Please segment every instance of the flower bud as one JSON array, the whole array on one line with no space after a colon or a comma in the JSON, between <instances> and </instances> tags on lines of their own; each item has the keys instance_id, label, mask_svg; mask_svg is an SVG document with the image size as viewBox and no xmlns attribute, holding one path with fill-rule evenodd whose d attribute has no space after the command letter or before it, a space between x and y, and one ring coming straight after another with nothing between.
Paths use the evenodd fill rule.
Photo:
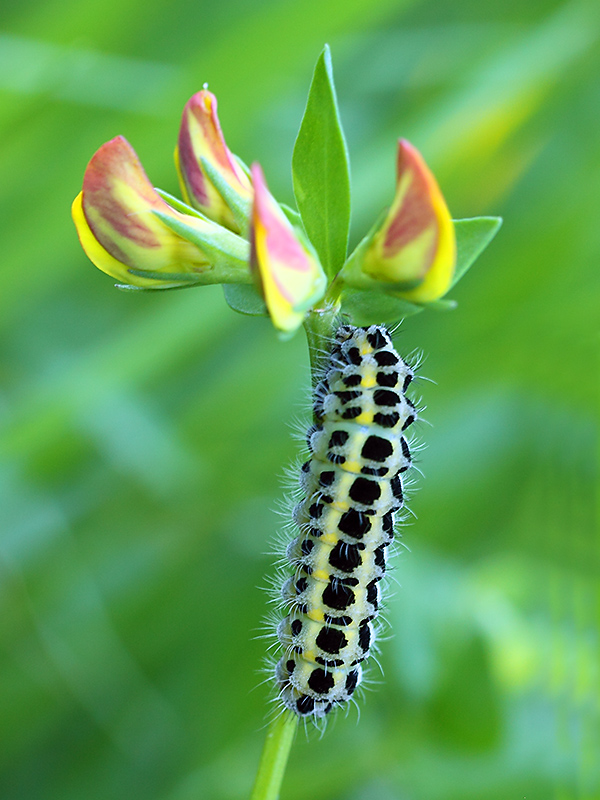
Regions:
<instances>
[{"instance_id":1,"label":"flower bud","mask_svg":"<svg viewBox=\"0 0 600 800\"><path fill-rule=\"evenodd\" d=\"M222 280L214 266L214 256L210 249L203 250L197 243L205 239L209 242L223 229L211 222L174 210L161 198L148 179L134 150L124 137L118 136L101 146L89 163L84 174L83 189L72 204L72 213L82 247L92 262L100 269L121 282L143 288L164 288L200 283L214 283ZM229 238L238 239L232 233L223 231ZM240 276L242 282L248 278Z\"/></svg>"},{"instance_id":2,"label":"flower bud","mask_svg":"<svg viewBox=\"0 0 600 800\"><path fill-rule=\"evenodd\" d=\"M326 284L326 277L316 256L309 243L300 232L294 229L277 202L269 192L260 165L254 164L251 171L254 193L250 235L251 253L251 269L275 327L284 333L292 333L302 324L306 311L323 296Z\"/></svg>"},{"instance_id":3,"label":"flower bud","mask_svg":"<svg viewBox=\"0 0 600 800\"><path fill-rule=\"evenodd\" d=\"M417 303L427 303L436 300L445 294L450 287L456 262L456 243L454 226L444 199L436 181L420 154L408 141L400 139L398 151L397 186L394 201L380 229L376 231L363 255L361 266L362 271L374 280L397 285L396 295Z\"/></svg>"},{"instance_id":4,"label":"flower bud","mask_svg":"<svg viewBox=\"0 0 600 800\"><path fill-rule=\"evenodd\" d=\"M217 99L209 90L204 89L192 96L184 108L175 156L182 192L186 202L216 222L236 232L240 232L245 226L250 210L252 195L250 180L227 147L223 137L217 113Z\"/></svg>"}]
</instances>

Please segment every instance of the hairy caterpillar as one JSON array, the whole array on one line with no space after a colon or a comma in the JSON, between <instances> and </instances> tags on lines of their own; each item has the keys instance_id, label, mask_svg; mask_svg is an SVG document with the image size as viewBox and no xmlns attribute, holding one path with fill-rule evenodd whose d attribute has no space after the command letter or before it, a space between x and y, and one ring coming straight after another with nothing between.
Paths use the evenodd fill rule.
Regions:
<instances>
[{"instance_id":1,"label":"hairy caterpillar","mask_svg":"<svg viewBox=\"0 0 600 800\"><path fill-rule=\"evenodd\" d=\"M304 497L294 509L293 518L301 533L287 546L286 556L295 573L286 580L280 593L288 613L277 626L277 636L285 652L276 665L275 676L282 703L300 716L322 718L336 706L347 702L363 678L361 664L374 644L376 631L373 625L380 603L379 583L385 572L388 546L394 538L394 514L403 506L403 473L411 466L411 453L403 433L418 415L415 407L405 394L415 373L395 351L388 331L380 325L362 329L343 324L337 331L321 380L315 389L314 422L306 437L311 458L301 467L300 483Z\"/></svg>"}]
</instances>

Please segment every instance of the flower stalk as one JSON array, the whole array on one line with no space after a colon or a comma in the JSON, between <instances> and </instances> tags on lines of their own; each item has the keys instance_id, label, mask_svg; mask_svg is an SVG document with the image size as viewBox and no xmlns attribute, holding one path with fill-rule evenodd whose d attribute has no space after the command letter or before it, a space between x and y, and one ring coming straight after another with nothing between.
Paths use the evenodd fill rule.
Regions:
<instances>
[{"instance_id":1,"label":"flower stalk","mask_svg":"<svg viewBox=\"0 0 600 800\"><path fill-rule=\"evenodd\" d=\"M338 323L340 310L339 303L313 309L308 313L304 321L304 326L306 334L311 368L311 378L313 389L319 381L323 358L323 354L328 351Z\"/></svg>"},{"instance_id":2,"label":"flower stalk","mask_svg":"<svg viewBox=\"0 0 600 800\"><path fill-rule=\"evenodd\" d=\"M290 751L298 724L298 717L286 709L269 725L255 781L250 800L277 800L283 779Z\"/></svg>"}]
</instances>

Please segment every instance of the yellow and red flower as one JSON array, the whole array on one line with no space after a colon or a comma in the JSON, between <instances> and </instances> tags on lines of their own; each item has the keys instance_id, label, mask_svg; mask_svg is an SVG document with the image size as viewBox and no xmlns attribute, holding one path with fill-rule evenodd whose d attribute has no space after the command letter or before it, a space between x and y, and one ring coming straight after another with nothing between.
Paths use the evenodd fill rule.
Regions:
<instances>
[{"instance_id":1,"label":"yellow and red flower","mask_svg":"<svg viewBox=\"0 0 600 800\"><path fill-rule=\"evenodd\" d=\"M419 303L431 302L443 296L450 287L456 263L456 243L454 225L436 180L418 151L408 141L400 139L398 149L396 196L381 227L373 236L362 256L361 270L372 279L397 286L395 293L408 300Z\"/></svg>"},{"instance_id":2,"label":"yellow and red flower","mask_svg":"<svg viewBox=\"0 0 600 800\"><path fill-rule=\"evenodd\" d=\"M183 196L186 202L216 222L236 232L240 232L244 226L240 222L239 216L249 215L252 198L252 187L248 177L225 143L217 113L217 99L210 91L203 89L192 96L184 108L175 156Z\"/></svg>"},{"instance_id":3,"label":"yellow and red flower","mask_svg":"<svg viewBox=\"0 0 600 800\"><path fill-rule=\"evenodd\" d=\"M322 297L326 286L326 277L312 248L301 233L295 230L267 188L262 170L258 164L253 164L251 171L254 193L250 235L251 253L250 266L275 327L282 332L291 333L301 325L308 308Z\"/></svg>"},{"instance_id":4,"label":"yellow and red flower","mask_svg":"<svg viewBox=\"0 0 600 800\"><path fill-rule=\"evenodd\" d=\"M214 271L214 257L211 250L203 250L195 241L210 240L223 229L199 217L182 213L172 208L160 196L150 183L134 150L124 137L118 136L100 147L90 161L84 174L83 189L73 202L72 213L82 247L92 262L100 269L123 283L143 288L182 286L197 282L206 283L218 282L224 278ZM176 232L174 227L186 232L193 242ZM234 235L224 230L230 238ZM248 280L242 275L240 281Z\"/></svg>"}]
</instances>

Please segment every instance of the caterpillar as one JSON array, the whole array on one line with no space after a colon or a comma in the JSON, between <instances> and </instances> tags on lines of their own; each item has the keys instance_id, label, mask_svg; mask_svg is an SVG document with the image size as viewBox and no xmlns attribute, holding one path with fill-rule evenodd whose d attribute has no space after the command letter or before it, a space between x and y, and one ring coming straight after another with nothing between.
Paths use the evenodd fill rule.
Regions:
<instances>
[{"instance_id":1,"label":"caterpillar","mask_svg":"<svg viewBox=\"0 0 600 800\"><path fill-rule=\"evenodd\" d=\"M287 545L286 558L294 572L284 583L280 595L287 613L277 626L277 637L284 653L275 666L275 679L282 704L301 717L323 718L334 708L348 701L362 681L362 664L373 647L377 631L375 624L380 604L380 581L385 573L388 547L394 538L395 513L403 506L403 475L411 465L411 452L404 433L417 417L415 406L405 395L415 373L395 351L388 331L380 325L364 328L342 325L337 330L322 376L314 391L314 423L306 435L310 457L301 467L300 485L303 497L295 507L292 516L300 533Z\"/></svg>"}]
</instances>

